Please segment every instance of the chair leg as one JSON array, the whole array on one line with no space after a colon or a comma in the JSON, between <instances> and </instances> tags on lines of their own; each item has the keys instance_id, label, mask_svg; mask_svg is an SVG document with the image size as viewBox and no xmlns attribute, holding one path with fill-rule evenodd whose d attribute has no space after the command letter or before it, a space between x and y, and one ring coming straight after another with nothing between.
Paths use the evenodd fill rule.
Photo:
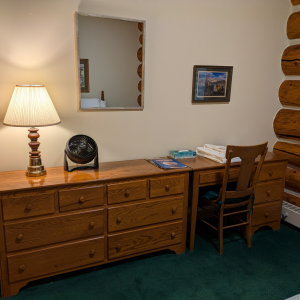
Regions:
<instances>
[{"instance_id":1,"label":"chair leg","mask_svg":"<svg viewBox=\"0 0 300 300\"><path fill-rule=\"evenodd\" d=\"M250 248L252 245L252 238L251 229L252 225L251 223L252 217L248 211L247 216L247 221L250 223L246 225L246 229L247 241L247 246Z\"/></svg>"},{"instance_id":2,"label":"chair leg","mask_svg":"<svg viewBox=\"0 0 300 300\"><path fill-rule=\"evenodd\" d=\"M219 254L222 255L223 253L223 213L224 211L222 206L219 210L218 227L219 244Z\"/></svg>"}]
</instances>

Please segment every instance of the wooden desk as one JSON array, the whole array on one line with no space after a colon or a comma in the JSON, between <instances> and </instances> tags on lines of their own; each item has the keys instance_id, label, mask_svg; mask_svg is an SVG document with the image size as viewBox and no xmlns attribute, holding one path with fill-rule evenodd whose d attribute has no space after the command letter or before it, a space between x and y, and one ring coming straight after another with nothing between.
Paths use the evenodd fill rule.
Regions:
<instances>
[{"instance_id":1,"label":"wooden desk","mask_svg":"<svg viewBox=\"0 0 300 300\"><path fill-rule=\"evenodd\" d=\"M274 230L279 229L280 227L282 200L282 196L285 180L284 180L288 157L290 156L286 155L268 152L264 162L256 189L252 218L252 234L262 226L269 226ZM191 180L192 186L191 209L190 236L189 249L194 250L194 244L196 223L198 208L198 204L199 188L205 186L213 185L222 183L223 175L225 164L218 163L203 157L197 156L196 158L188 159L180 159L180 161L190 167L193 171L193 175ZM238 178L240 163L234 163L230 171L230 180L233 181Z\"/></svg>"},{"instance_id":2,"label":"wooden desk","mask_svg":"<svg viewBox=\"0 0 300 300\"><path fill-rule=\"evenodd\" d=\"M63 273L103 264L168 248L178 254L186 251L186 228L187 218L189 169L175 169L166 171L158 168L143 160L99 163L99 170L83 170L70 173L64 171L62 167L47 169L47 175L40 177L25 177L25 171L0 172L0 247L1 289L2 297L12 296L30 281Z\"/></svg>"}]
</instances>

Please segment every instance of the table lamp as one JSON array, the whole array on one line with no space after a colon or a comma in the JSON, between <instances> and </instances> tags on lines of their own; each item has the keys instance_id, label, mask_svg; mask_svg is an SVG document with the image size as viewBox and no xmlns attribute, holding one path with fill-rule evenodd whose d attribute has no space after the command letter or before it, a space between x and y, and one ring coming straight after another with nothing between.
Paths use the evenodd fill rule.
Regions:
<instances>
[{"instance_id":1,"label":"table lamp","mask_svg":"<svg viewBox=\"0 0 300 300\"><path fill-rule=\"evenodd\" d=\"M43 164L42 164L40 152L38 148L40 144L37 140L40 136L36 127L55 125L61 122L59 117L48 93L44 85L16 85L4 119L3 124L8 126L25 127L30 127L28 136L30 139L29 145L32 151L30 152L29 161L29 165L26 172L26 176L35 177L41 176L46 174L46 171Z\"/></svg>"}]
</instances>

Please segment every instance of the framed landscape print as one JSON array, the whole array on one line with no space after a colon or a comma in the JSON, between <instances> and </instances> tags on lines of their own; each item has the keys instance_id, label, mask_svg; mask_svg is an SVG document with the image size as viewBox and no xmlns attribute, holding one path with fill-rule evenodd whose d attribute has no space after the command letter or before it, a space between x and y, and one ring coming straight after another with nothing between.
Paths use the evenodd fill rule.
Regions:
<instances>
[{"instance_id":1,"label":"framed landscape print","mask_svg":"<svg viewBox=\"0 0 300 300\"><path fill-rule=\"evenodd\" d=\"M207 66L195 65L193 69L193 79L192 100L192 104L196 103L221 102L229 102L230 98L232 77L233 66Z\"/></svg>"},{"instance_id":2,"label":"framed landscape print","mask_svg":"<svg viewBox=\"0 0 300 300\"><path fill-rule=\"evenodd\" d=\"M80 59L80 83L81 93L88 93L89 91L89 60L87 59Z\"/></svg>"}]
</instances>

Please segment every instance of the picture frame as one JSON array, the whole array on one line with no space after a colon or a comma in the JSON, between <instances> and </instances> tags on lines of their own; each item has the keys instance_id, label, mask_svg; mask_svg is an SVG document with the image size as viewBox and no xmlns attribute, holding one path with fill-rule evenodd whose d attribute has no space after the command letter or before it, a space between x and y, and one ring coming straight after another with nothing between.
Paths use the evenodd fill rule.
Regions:
<instances>
[{"instance_id":1,"label":"picture frame","mask_svg":"<svg viewBox=\"0 0 300 300\"><path fill-rule=\"evenodd\" d=\"M193 70L192 98L192 104L197 104L215 102L230 102L231 89L233 66L216 66L198 65L194 65Z\"/></svg>"},{"instance_id":2,"label":"picture frame","mask_svg":"<svg viewBox=\"0 0 300 300\"><path fill-rule=\"evenodd\" d=\"M80 83L81 93L89 93L90 89L89 84L89 60L87 59L80 59Z\"/></svg>"}]
</instances>

